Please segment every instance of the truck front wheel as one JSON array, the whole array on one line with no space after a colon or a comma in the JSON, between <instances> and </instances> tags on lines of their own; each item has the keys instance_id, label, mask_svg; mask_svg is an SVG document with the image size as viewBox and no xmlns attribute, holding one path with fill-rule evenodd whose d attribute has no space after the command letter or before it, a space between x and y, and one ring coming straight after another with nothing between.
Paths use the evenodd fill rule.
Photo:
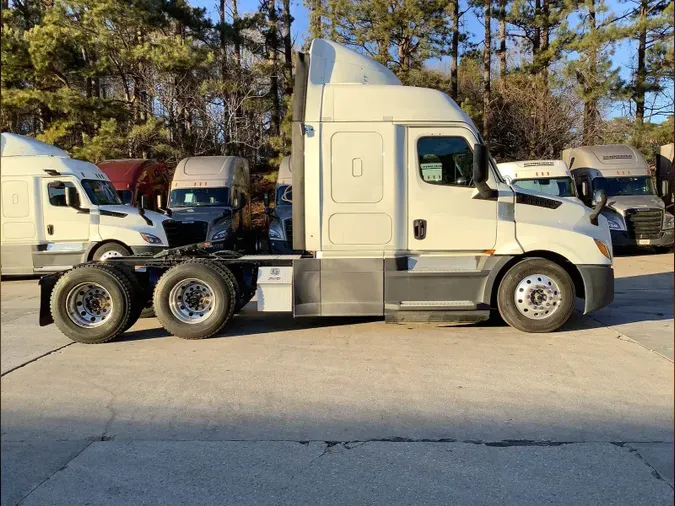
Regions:
<instances>
[{"instance_id":1,"label":"truck front wheel","mask_svg":"<svg viewBox=\"0 0 675 506\"><path fill-rule=\"evenodd\" d=\"M112 242L106 243L98 247L95 251L92 258L95 261L104 261L110 258L115 257L119 257L130 256L131 252L127 248L120 244Z\"/></svg>"},{"instance_id":2,"label":"truck front wheel","mask_svg":"<svg viewBox=\"0 0 675 506\"><path fill-rule=\"evenodd\" d=\"M551 332L557 330L568 320L572 313L575 299L575 290L573 281L565 269L558 264L542 258L527 258L510 268L499 285L497 298L500 315L511 326L524 332L535 333Z\"/></svg>"},{"instance_id":3,"label":"truck front wheel","mask_svg":"<svg viewBox=\"0 0 675 506\"><path fill-rule=\"evenodd\" d=\"M236 290L230 276L224 275L219 267L202 261L182 263L171 268L160 278L155 289L154 306L157 317L164 328L175 336L186 339L201 339L214 335L232 318L236 301Z\"/></svg>"}]
</instances>

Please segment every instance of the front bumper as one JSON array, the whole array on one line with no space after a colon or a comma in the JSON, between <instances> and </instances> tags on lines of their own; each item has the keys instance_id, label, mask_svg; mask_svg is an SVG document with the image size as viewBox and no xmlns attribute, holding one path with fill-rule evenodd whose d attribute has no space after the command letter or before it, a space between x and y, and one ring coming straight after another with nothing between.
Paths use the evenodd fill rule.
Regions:
<instances>
[{"instance_id":1,"label":"front bumper","mask_svg":"<svg viewBox=\"0 0 675 506\"><path fill-rule=\"evenodd\" d=\"M135 255L142 255L146 256L150 255L154 255L169 248L166 246L153 246L149 245L147 246L131 246L132 253Z\"/></svg>"},{"instance_id":2,"label":"front bumper","mask_svg":"<svg viewBox=\"0 0 675 506\"><path fill-rule=\"evenodd\" d=\"M579 265L578 269L581 275L584 286L584 315L602 308L612 303L614 299L614 272L611 265Z\"/></svg>"},{"instance_id":3,"label":"front bumper","mask_svg":"<svg viewBox=\"0 0 675 506\"><path fill-rule=\"evenodd\" d=\"M661 232L659 238L644 240L638 240L630 235L626 231L610 230L613 247L665 247L673 245L675 236L672 228Z\"/></svg>"}]
</instances>

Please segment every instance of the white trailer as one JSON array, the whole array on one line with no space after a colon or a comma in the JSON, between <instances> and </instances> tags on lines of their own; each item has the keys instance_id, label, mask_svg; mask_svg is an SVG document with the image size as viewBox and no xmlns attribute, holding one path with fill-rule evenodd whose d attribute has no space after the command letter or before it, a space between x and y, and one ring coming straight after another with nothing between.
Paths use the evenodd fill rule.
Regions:
<instances>
[{"instance_id":1,"label":"white trailer","mask_svg":"<svg viewBox=\"0 0 675 506\"><path fill-rule=\"evenodd\" d=\"M294 249L309 253L293 256L236 255L215 243L173 249L150 258L117 259L105 265L83 265L60 277L42 278L41 325L54 321L69 338L88 343L108 341L130 326L143 297L152 297L159 321L171 334L192 340L216 334L228 323L247 290L258 289L258 309L292 311L295 316L380 316L389 321L482 321L497 311L511 326L530 333L555 331L569 319L576 297L583 298L586 314L613 301L613 275L610 236L606 220L599 215L604 202L601 191L595 211L573 201L506 185L472 121L449 97L436 90L403 86L391 71L367 57L329 41L315 39L308 54L298 54L293 108L292 157ZM156 275L160 276L152 292L139 288Z\"/></svg>"},{"instance_id":2,"label":"white trailer","mask_svg":"<svg viewBox=\"0 0 675 506\"><path fill-rule=\"evenodd\" d=\"M66 152L48 144L16 134L2 133L1 169L2 201L2 275L26 275L63 270L90 260L103 260L115 256L158 252L170 246L164 226L168 219L160 214L123 205L108 177L93 164L70 158Z\"/></svg>"}]
</instances>

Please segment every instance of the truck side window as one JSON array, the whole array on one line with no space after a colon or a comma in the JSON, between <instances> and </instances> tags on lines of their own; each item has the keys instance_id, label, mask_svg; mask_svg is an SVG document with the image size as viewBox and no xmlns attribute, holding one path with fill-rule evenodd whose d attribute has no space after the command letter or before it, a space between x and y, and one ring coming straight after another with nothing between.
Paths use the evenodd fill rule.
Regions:
<instances>
[{"instance_id":1,"label":"truck side window","mask_svg":"<svg viewBox=\"0 0 675 506\"><path fill-rule=\"evenodd\" d=\"M54 206L62 207L66 206L65 192L65 188L75 186L71 183L67 182L66 183L60 182L53 182L48 184L48 196L50 204Z\"/></svg>"},{"instance_id":2,"label":"truck side window","mask_svg":"<svg viewBox=\"0 0 675 506\"><path fill-rule=\"evenodd\" d=\"M473 187L472 173L473 167L473 153L467 141L462 137L450 137L435 136L431 137L423 137L418 140L417 147L420 174L423 180L429 184Z\"/></svg>"}]
</instances>

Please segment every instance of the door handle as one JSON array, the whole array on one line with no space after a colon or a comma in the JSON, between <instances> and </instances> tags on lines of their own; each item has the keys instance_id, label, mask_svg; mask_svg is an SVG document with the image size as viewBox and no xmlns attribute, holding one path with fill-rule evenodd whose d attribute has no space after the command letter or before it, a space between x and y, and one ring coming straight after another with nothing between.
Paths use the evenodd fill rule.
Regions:
<instances>
[{"instance_id":1,"label":"door handle","mask_svg":"<svg viewBox=\"0 0 675 506\"><path fill-rule=\"evenodd\" d=\"M49 235L53 235L54 231L54 225L50 224L48 225L47 226L47 232Z\"/></svg>"},{"instance_id":2,"label":"door handle","mask_svg":"<svg viewBox=\"0 0 675 506\"><path fill-rule=\"evenodd\" d=\"M427 222L423 219L418 219L413 222L414 231L414 235L415 239L422 240L426 237Z\"/></svg>"}]
</instances>

